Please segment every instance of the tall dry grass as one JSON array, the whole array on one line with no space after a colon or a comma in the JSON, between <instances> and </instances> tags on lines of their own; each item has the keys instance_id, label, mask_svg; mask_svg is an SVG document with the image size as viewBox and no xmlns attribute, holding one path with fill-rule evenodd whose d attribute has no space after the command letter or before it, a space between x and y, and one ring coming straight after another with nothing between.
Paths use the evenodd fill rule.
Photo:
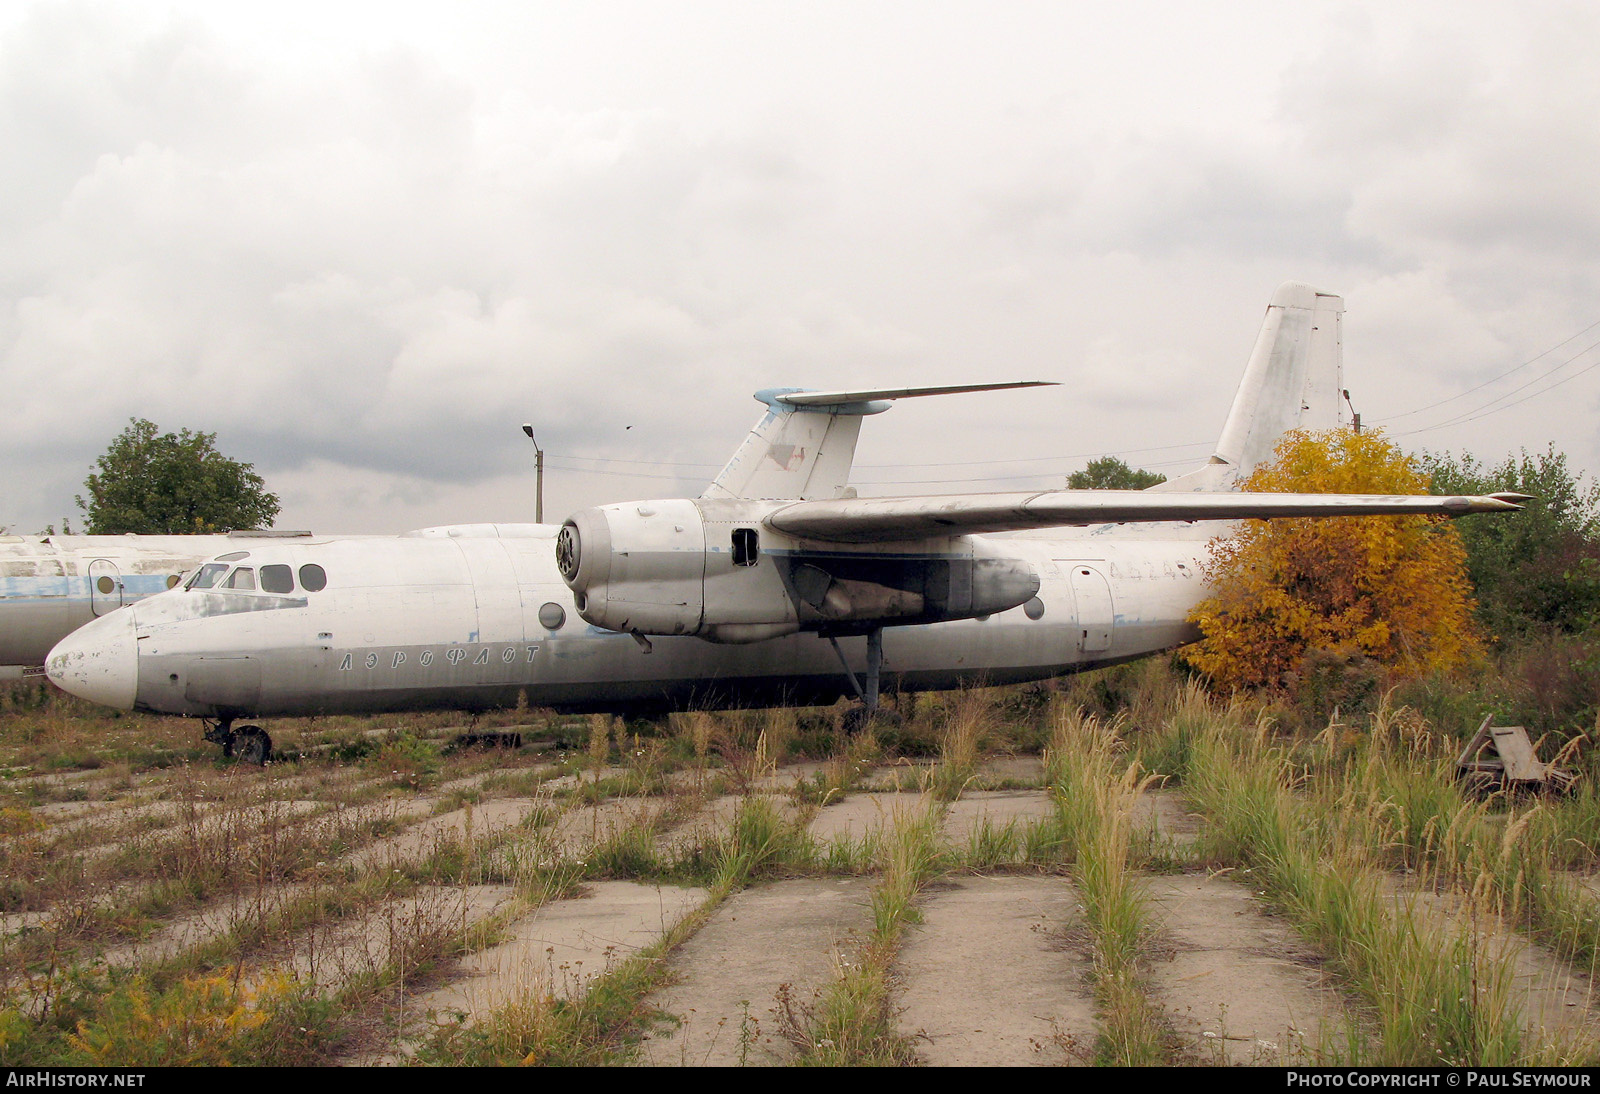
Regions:
<instances>
[{"instance_id":1,"label":"tall dry grass","mask_svg":"<svg viewBox=\"0 0 1600 1094\"><path fill-rule=\"evenodd\" d=\"M1524 1061L1520 1022L1510 994L1514 972L1509 956L1483 948L1474 923L1431 918L1415 901L1396 900L1385 888L1387 873L1374 857L1359 816L1367 812L1334 781L1308 781L1306 768L1293 760L1288 749L1272 741L1269 724L1262 722L1243 734L1221 722L1194 741L1185 787L1190 799L1207 816L1210 851L1218 860L1247 865L1268 896L1333 960L1365 1001L1375 1026L1371 1062L1404 1065L1506 1066Z\"/></svg>"},{"instance_id":2,"label":"tall dry grass","mask_svg":"<svg viewBox=\"0 0 1600 1094\"><path fill-rule=\"evenodd\" d=\"M1056 711L1045 765L1053 786L1060 827L1072 854L1073 872L1091 936L1094 987L1100 1013L1100 1032L1095 1058L1106 1064L1148 1066L1168 1061L1168 1039L1159 1008L1150 998L1143 968L1147 943L1155 927L1131 857L1132 815L1135 801L1150 783L1137 762L1129 760L1119 733L1121 718L1108 724L1094 715L1063 705Z\"/></svg>"}]
</instances>

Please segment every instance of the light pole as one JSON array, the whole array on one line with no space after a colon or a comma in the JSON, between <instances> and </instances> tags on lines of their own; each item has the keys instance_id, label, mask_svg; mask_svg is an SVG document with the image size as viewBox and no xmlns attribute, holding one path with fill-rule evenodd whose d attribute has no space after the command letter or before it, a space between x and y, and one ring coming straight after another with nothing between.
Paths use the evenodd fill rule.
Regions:
<instances>
[{"instance_id":1,"label":"light pole","mask_svg":"<svg viewBox=\"0 0 1600 1094\"><path fill-rule=\"evenodd\" d=\"M1352 415L1353 425L1353 432L1358 435L1362 432L1362 423L1360 414L1354 411L1353 403L1351 403L1348 389L1343 389L1341 393Z\"/></svg>"},{"instance_id":2,"label":"light pole","mask_svg":"<svg viewBox=\"0 0 1600 1094\"><path fill-rule=\"evenodd\" d=\"M543 489L544 453L537 443L531 423L524 423L521 428L534 445L536 454L536 523L543 524Z\"/></svg>"}]
</instances>

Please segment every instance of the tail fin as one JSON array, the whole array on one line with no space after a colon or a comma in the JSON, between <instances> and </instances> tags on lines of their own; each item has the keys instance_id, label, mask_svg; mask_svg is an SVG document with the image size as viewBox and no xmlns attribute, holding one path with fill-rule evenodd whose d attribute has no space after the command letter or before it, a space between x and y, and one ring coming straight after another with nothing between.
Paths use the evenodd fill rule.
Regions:
<instances>
[{"instance_id":1,"label":"tail fin","mask_svg":"<svg viewBox=\"0 0 1600 1094\"><path fill-rule=\"evenodd\" d=\"M1237 481L1270 457L1283 433L1297 429L1325 430L1341 426L1343 299L1297 282L1286 282L1274 294L1215 452L1204 466L1152 488L1158 491L1213 491L1235 489Z\"/></svg>"},{"instance_id":2,"label":"tail fin","mask_svg":"<svg viewBox=\"0 0 1600 1094\"><path fill-rule=\"evenodd\" d=\"M701 497L714 499L751 498L819 500L845 496L862 417L888 410L893 400L900 398L1041 386L1041 382L1021 382L851 391L814 392L790 388L765 389L754 396L770 408Z\"/></svg>"}]
</instances>

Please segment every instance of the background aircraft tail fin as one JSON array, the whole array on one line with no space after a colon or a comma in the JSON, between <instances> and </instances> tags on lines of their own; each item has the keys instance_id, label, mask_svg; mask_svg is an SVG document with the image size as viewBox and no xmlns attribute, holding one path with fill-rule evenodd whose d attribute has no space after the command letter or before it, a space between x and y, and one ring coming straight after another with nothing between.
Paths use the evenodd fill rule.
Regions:
<instances>
[{"instance_id":1,"label":"background aircraft tail fin","mask_svg":"<svg viewBox=\"0 0 1600 1094\"><path fill-rule=\"evenodd\" d=\"M759 498L815 500L845 496L862 417L886 410L899 398L1042 386L1041 381L822 392L788 388L765 389L754 396L769 408L721 472L701 496L705 498Z\"/></svg>"},{"instance_id":2,"label":"background aircraft tail fin","mask_svg":"<svg viewBox=\"0 0 1600 1094\"><path fill-rule=\"evenodd\" d=\"M1157 491L1211 491L1235 489L1238 480L1269 458L1283 434L1294 429L1327 430L1342 425L1342 298L1297 282L1286 282L1274 294L1216 449L1204 466L1152 488Z\"/></svg>"}]
</instances>

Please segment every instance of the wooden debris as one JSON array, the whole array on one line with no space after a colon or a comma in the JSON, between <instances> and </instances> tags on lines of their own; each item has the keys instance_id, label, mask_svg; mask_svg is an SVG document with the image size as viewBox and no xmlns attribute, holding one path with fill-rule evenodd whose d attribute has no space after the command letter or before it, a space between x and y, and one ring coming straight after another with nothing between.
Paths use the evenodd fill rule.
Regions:
<instances>
[{"instance_id":1,"label":"wooden debris","mask_svg":"<svg viewBox=\"0 0 1600 1094\"><path fill-rule=\"evenodd\" d=\"M1574 774L1539 761L1523 726L1493 726L1491 713L1485 717L1477 732L1458 758L1457 778L1481 793L1509 791L1566 793L1575 781Z\"/></svg>"}]
</instances>

